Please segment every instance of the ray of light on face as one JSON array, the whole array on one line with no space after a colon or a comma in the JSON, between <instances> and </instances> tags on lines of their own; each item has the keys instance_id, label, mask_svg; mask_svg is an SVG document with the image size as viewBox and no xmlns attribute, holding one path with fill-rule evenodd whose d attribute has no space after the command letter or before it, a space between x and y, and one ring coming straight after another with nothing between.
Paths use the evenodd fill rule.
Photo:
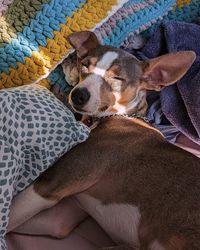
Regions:
<instances>
[{"instance_id":1,"label":"ray of light on face","mask_svg":"<svg viewBox=\"0 0 200 250\"><path fill-rule=\"evenodd\" d=\"M118 53L111 51L108 52L106 52L103 56L100 61L98 61L95 67L92 72L93 73L98 75L102 77L104 77L104 76L106 72L110 67L114 61L115 60L119 57Z\"/></svg>"},{"instance_id":2,"label":"ray of light on face","mask_svg":"<svg viewBox=\"0 0 200 250\"><path fill-rule=\"evenodd\" d=\"M119 102L121 98L121 93L115 92L113 92L113 94L115 97L115 106L114 104L113 108L116 109L118 114L124 114L126 111L126 107L125 106L120 104Z\"/></svg>"}]
</instances>

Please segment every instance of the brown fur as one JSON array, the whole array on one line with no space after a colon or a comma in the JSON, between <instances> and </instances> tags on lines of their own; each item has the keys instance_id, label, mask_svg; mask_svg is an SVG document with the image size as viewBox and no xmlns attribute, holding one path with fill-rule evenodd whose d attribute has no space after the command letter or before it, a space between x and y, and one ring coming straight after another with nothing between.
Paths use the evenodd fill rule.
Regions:
<instances>
[{"instance_id":1,"label":"brown fur","mask_svg":"<svg viewBox=\"0 0 200 250\"><path fill-rule=\"evenodd\" d=\"M160 134L148 125L135 119L129 120L119 117L105 119L95 131L91 135L87 142L80 144L69 152L52 167L40 176L34 187L36 192L43 196L48 198L55 197L61 198L84 191L98 199L105 204L110 204L114 203L123 204L132 204L140 207L142 217L139 229L139 234L141 249L147 249L153 240L157 239L162 243L166 250L195 250L200 249L200 184L199 180L200 172L200 168L199 159L184 151L166 142Z\"/></svg>"}]
</instances>

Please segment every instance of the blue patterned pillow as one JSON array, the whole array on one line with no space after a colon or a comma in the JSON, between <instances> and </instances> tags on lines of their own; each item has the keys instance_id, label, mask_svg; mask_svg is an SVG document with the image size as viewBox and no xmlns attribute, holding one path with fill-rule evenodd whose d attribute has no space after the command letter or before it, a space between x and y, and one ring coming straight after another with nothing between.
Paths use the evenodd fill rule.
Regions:
<instances>
[{"instance_id":1,"label":"blue patterned pillow","mask_svg":"<svg viewBox=\"0 0 200 250\"><path fill-rule=\"evenodd\" d=\"M36 84L29 85L0 91L0 239L4 236L6 230L8 215L8 210L12 196L21 191L37 178L40 174L50 166L60 157L74 146L86 140L88 137L90 130L81 123L76 121L73 114L47 89Z\"/></svg>"}]
</instances>

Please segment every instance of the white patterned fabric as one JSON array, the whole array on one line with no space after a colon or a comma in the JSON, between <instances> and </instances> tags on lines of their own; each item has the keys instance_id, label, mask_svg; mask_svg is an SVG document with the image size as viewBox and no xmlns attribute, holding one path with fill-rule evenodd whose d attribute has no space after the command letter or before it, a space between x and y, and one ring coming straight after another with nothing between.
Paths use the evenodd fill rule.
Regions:
<instances>
[{"instance_id":1,"label":"white patterned fabric","mask_svg":"<svg viewBox=\"0 0 200 250\"><path fill-rule=\"evenodd\" d=\"M0 250L7 249L4 238L8 221L9 207L13 196L26 187L32 182L45 170L49 167L60 157L74 146L86 140L88 137L90 130L81 123L76 121L70 110L66 107L47 89L36 84L29 85L0 91L0 241Z\"/></svg>"}]
</instances>

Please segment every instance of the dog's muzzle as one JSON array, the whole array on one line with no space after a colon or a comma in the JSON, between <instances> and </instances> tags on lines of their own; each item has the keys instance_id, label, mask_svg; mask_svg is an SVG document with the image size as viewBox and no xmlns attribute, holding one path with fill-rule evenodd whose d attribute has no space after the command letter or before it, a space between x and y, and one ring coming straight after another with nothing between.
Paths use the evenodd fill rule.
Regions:
<instances>
[{"instance_id":1,"label":"dog's muzzle","mask_svg":"<svg viewBox=\"0 0 200 250\"><path fill-rule=\"evenodd\" d=\"M88 88L82 87L80 88L76 88L72 91L71 96L72 105L76 108L80 109L88 102L90 98L90 94L88 90L86 89Z\"/></svg>"}]
</instances>

